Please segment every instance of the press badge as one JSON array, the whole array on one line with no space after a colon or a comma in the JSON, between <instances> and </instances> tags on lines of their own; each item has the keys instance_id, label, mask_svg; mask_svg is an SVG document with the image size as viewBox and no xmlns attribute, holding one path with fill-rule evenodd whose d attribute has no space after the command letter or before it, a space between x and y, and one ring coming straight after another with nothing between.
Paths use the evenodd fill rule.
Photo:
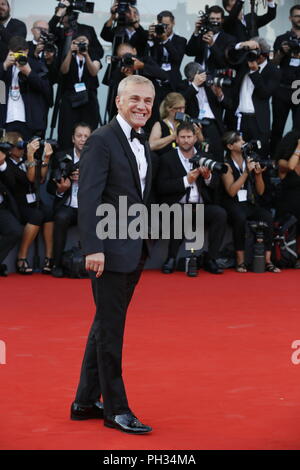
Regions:
<instances>
[{"instance_id":1,"label":"press badge","mask_svg":"<svg viewBox=\"0 0 300 470\"><path fill-rule=\"evenodd\" d=\"M74 84L75 91L78 93L84 91L86 91L86 87L85 83L82 82Z\"/></svg>"},{"instance_id":2,"label":"press badge","mask_svg":"<svg viewBox=\"0 0 300 470\"><path fill-rule=\"evenodd\" d=\"M28 193L27 195L26 193L26 197L28 204L30 204L36 202L36 194L34 193Z\"/></svg>"},{"instance_id":3,"label":"press badge","mask_svg":"<svg viewBox=\"0 0 300 470\"><path fill-rule=\"evenodd\" d=\"M300 59L295 58L291 58L289 65L295 67L299 67L300 65Z\"/></svg>"},{"instance_id":4,"label":"press badge","mask_svg":"<svg viewBox=\"0 0 300 470\"><path fill-rule=\"evenodd\" d=\"M243 189L239 190L237 194L239 202L243 202L247 201L247 190Z\"/></svg>"}]
</instances>

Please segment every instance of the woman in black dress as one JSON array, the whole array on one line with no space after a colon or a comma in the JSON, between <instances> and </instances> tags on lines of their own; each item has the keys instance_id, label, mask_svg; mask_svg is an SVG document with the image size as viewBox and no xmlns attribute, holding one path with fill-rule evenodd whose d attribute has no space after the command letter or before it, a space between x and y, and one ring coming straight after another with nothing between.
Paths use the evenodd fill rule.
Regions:
<instances>
[{"instance_id":1,"label":"woman in black dress","mask_svg":"<svg viewBox=\"0 0 300 470\"><path fill-rule=\"evenodd\" d=\"M293 214L298 219L297 228L297 247L298 259L294 267L300 269L300 188L300 130L295 129L286 134L278 146L276 152L276 159L278 162L278 173L281 180L280 189L280 197L277 203L277 215L281 217L288 213Z\"/></svg>"}]
</instances>

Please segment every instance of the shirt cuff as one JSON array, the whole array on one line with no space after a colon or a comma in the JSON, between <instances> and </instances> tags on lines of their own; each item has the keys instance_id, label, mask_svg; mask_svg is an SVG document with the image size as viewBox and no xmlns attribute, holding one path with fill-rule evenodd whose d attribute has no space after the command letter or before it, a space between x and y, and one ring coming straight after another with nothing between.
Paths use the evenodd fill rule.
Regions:
<instances>
[{"instance_id":1,"label":"shirt cuff","mask_svg":"<svg viewBox=\"0 0 300 470\"><path fill-rule=\"evenodd\" d=\"M149 40L147 42L149 46L149 47L153 47L154 46L154 42Z\"/></svg>"},{"instance_id":2,"label":"shirt cuff","mask_svg":"<svg viewBox=\"0 0 300 470\"><path fill-rule=\"evenodd\" d=\"M199 88L201 87L199 87L193 83L192 84L192 85L195 89L198 93L199 92Z\"/></svg>"},{"instance_id":3,"label":"shirt cuff","mask_svg":"<svg viewBox=\"0 0 300 470\"><path fill-rule=\"evenodd\" d=\"M64 193L62 193L56 192L56 196L60 198L62 198L64 195Z\"/></svg>"},{"instance_id":4,"label":"shirt cuff","mask_svg":"<svg viewBox=\"0 0 300 470\"><path fill-rule=\"evenodd\" d=\"M7 164L5 160L0 166L0 172L4 172L7 168Z\"/></svg>"},{"instance_id":5,"label":"shirt cuff","mask_svg":"<svg viewBox=\"0 0 300 470\"><path fill-rule=\"evenodd\" d=\"M240 50L241 48L241 44L243 43L240 42L235 45L235 50Z\"/></svg>"},{"instance_id":6,"label":"shirt cuff","mask_svg":"<svg viewBox=\"0 0 300 470\"><path fill-rule=\"evenodd\" d=\"M183 179L184 185L186 190L190 185L191 184L189 184L187 176L184 176Z\"/></svg>"}]
</instances>

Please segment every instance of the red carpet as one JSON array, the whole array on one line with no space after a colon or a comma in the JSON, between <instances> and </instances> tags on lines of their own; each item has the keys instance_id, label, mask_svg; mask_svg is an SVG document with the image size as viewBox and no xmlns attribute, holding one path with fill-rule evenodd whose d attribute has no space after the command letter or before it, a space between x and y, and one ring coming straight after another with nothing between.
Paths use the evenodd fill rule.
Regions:
<instances>
[{"instance_id":1,"label":"red carpet","mask_svg":"<svg viewBox=\"0 0 300 470\"><path fill-rule=\"evenodd\" d=\"M69 407L75 392L86 338L94 311L88 280L60 280L40 275L25 277L14 275L0 279L1 299L1 317L0 340L5 341L7 350L7 365L0 365L0 449L166 449L300 449L300 366L292 363L292 342L300 339L299 288L300 272L288 270L280 274L240 274L230 271L218 277L201 271L198 278L190 279L180 272L169 276L153 271L145 272L137 289L128 315L124 351L124 375L130 405L140 419L154 428L152 435L133 436L105 428L101 421L74 422L69 420Z\"/></svg>"}]
</instances>

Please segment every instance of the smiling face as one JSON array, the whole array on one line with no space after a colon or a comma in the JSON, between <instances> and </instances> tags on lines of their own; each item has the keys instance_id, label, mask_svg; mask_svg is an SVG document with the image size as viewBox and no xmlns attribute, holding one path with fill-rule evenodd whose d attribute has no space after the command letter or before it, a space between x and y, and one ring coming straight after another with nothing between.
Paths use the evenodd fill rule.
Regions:
<instances>
[{"instance_id":1,"label":"smiling face","mask_svg":"<svg viewBox=\"0 0 300 470\"><path fill-rule=\"evenodd\" d=\"M128 123L132 127L137 130L144 126L151 115L154 98L154 91L151 85L144 83L137 83L131 82L122 90L121 94L116 97L116 105L120 114Z\"/></svg>"}]
</instances>

